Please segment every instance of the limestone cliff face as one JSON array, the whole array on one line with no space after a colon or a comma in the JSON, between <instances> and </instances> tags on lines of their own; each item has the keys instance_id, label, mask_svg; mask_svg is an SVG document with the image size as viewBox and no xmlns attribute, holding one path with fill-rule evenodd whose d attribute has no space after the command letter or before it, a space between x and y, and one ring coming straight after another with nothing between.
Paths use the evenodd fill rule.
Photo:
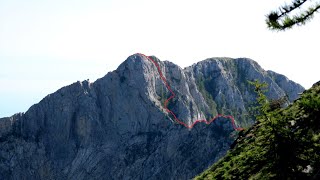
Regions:
<instances>
[{"instance_id":1,"label":"limestone cliff face","mask_svg":"<svg viewBox=\"0 0 320 180\"><path fill-rule=\"evenodd\" d=\"M302 93L303 89L304 88L300 85L290 80L286 77L285 76L269 70L268 72L267 70L268 75L274 80L281 89L286 92L291 102L297 99L299 93Z\"/></svg>"},{"instance_id":2,"label":"limestone cliff face","mask_svg":"<svg viewBox=\"0 0 320 180\"><path fill-rule=\"evenodd\" d=\"M219 118L209 125L197 124L190 130L177 123L173 116L166 111L163 106L164 101L171 95L164 85L154 64L142 55L137 54L131 56L114 71L93 83L87 81L77 82L61 89L54 93L49 95L37 104L32 106L26 113L20 113L8 118L0 118L0 179L183 179L190 178L202 171L225 154L233 140L234 131L229 119ZM162 72L177 97L168 103L168 108L174 112L178 119L189 125L197 120L213 117L219 113L234 115L238 125L252 122L243 116L247 111L248 106L255 96L247 84L246 80L258 79L269 83L269 97L277 98L287 93L292 101L297 97L297 92L304 91L301 86L290 81L277 74L264 71L258 64L251 60L245 59L211 58L183 69L170 62L163 62L153 57L160 67Z\"/></svg>"}]
</instances>

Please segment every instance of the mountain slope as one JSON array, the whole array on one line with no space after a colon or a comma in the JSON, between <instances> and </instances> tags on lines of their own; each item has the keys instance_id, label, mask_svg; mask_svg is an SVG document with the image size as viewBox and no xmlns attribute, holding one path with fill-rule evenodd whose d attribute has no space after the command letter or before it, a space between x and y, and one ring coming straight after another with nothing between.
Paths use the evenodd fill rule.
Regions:
<instances>
[{"instance_id":1,"label":"mountain slope","mask_svg":"<svg viewBox=\"0 0 320 180\"><path fill-rule=\"evenodd\" d=\"M0 179L23 179L27 177L34 179L164 179L189 178L200 172L225 154L234 140L233 134L234 130L229 119L219 118L209 125L197 124L190 130L178 124L172 116L165 111L162 103L171 95L165 87L157 69L147 58L140 54L131 56L114 71L93 83L87 81L77 82L47 96L37 104L32 106L26 113L20 113L8 118L0 118ZM253 120L248 120L242 115L247 111L250 100L256 98L245 81L249 79L259 79L270 83L270 97L278 98L289 92L291 97L298 95L284 90L254 61L247 59L209 59L184 69L168 61L161 62L156 57L152 57L158 64L176 96L168 105L180 120L189 125L197 120L223 113L234 116L238 124L251 124ZM297 83L294 87L298 91L304 89Z\"/></svg>"},{"instance_id":2,"label":"mountain slope","mask_svg":"<svg viewBox=\"0 0 320 180\"><path fill-rule=\"evenodd\" d=\"M229 151L225 157L220 160L210 168L197 177L195 179L287 179L320 179L320 86L320 81L310 89L304 92L301 97L288 107L284 109L279 109L268 113L265 118L261 119L251 128L242 133L236 141L234 148Z\"/></svg>"}]
</instances>

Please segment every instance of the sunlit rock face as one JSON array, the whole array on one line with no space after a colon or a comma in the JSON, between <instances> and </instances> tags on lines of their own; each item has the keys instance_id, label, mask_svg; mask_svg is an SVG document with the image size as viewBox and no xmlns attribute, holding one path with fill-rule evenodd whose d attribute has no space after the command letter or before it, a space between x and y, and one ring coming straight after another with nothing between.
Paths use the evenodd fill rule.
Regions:
<instances>
[{"instance_id":1,"label":"sunlit rock face","mask_svg":"<svg viewBox=\"0 0 320 180\"><path fill-rule=\"evenodd\" d=\"M161 61L153 56L154 63L141 54L136 54L131 56L114 71L92 83L87 81L77 82L61 89L45 98L26 112L17 114L11 117L0 119L0 179L135 179L188 179L201 172L225 154L235 137L233 126L228 118L219 118L209 125L197 123L191 130L183 126L164 108L164 101L171 96L159 74L154 62L158 64L169 85L176 96L169 102L168 107L176 116L179 120L187 125L193 124L196 120L212 118L218 114L232 115L235 119L238 126L252 124L253 120L245 116L251 103L256 97L247 81L257 79L268 83L268 97L275 99L287 94L293 101L303 89L300 85L288 80L284 76L271 72L266 72L255 62L249 59L213 58L205 60L184 69L168 61Z\"/></svg>"}]
</instances>

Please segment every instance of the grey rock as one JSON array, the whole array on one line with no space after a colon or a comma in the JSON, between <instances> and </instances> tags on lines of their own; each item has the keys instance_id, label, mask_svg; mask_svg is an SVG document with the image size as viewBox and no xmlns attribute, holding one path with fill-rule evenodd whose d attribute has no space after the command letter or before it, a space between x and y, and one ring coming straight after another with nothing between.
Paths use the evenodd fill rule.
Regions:
<instances>
[{"instance_id":1,"label":"grey rock","mask_svg":"<svg viewBox=\"0 0 320 180\"><path fill-rule=\"evenodd\" d=\"M62 88L56 92L47 96L37 104L32 106L26 113L20 113L10 117L0 119L0 179L154 179L188 179L201 172L224 155L228 150L234 139L235 132L229 119L219 118L209 125L203 123L195 125L192 129L188 129L178 123L172 115L165 110L163 103L171 94L164 85L154 64L141 55L136 54L131 56L114 71L92 83L88 81L78 82ZM211 118L220 113L234 116L238 125L253 123L252 119L247 120L243 114L247 113L250 103L254 100L255 96L246 81L256 79L269 83L269 98L279 98L287 93L292 101L297 97L297 92L304 91L301 86L288 80L283 76L265 71L254 61L247 59L213 58L200 62L184 69L168 61L162 61L152 56L158 64L176 96L168 105L169 109L174 112L179 120L189 125L200 119Z\"/></svg>"},{"instance_id":2,"label":"grey rock","mask_svg":"<svg viewBox=\"0 0 320 180\"><path fill-rule=\"evenodd\" d=\"M300 85L290 80L286 77L285 76L269 70L270 71L267 71L269 75L277 84L278 86L286 92L291 102L295 100L299 97L299 93L303 92L304 90L304 88Z\"/></svg>"}]
</instances>

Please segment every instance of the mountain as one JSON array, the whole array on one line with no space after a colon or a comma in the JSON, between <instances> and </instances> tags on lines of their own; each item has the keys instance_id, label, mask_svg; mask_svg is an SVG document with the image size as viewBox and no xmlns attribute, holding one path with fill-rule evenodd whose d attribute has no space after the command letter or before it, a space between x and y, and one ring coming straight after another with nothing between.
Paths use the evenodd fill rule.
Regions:
<instances>
[{"instance_id":1,"label":"mountain","mask_svg":"<svg viewBox=\"0 0 320 180\"><path fill-rule=\"evenodd\" d=\"M233 148L228 152L226 156L200 175L195 179L284 179L320 179L320 87L320 81L312 86L312 88L304 92L298 100L284 109L276 109L268 112L263 116L250 128L240 133L240 135L232 146Z\"/></svg>"},{"instance_id":2,"label":"mountain","mask_svg":"<svg viewBox=\"0 0 320 180\"><path fill-rule=\"evenodd\" d=\"M131 56L114 71L92 83L88 81L77 82L62 88L56 92L47 96L37 104L33 105L27 112L0 119L0 179L185 179L193 177L218 160L225 154L235 139L236 135L234 128L253 125L254 121L247 113L256 96L252 88L247 81L256 79L269 84L267 97L274 99L287 95L292 100L298 97L297 92L303 92L303 87L276 73L264 71L255 61L245 58L234 59L228 58L210 58L183 69L169 61L161 61L153 56L148 57L141 54L136 54ZM201 120L214 118L219 114L227 115L218 118L208 125L204 123L195 123ZM231 115L236 120L233 125Z\"/></svg>"}]
</instances>

